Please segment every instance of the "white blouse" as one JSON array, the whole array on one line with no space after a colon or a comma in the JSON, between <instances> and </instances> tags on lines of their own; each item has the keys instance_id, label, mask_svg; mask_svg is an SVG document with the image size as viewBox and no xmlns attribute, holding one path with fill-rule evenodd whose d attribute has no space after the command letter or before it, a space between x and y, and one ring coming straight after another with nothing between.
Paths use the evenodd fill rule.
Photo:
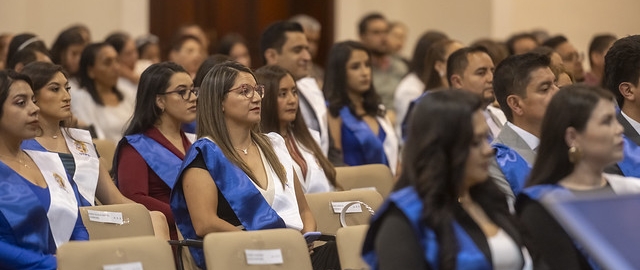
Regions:
<instances>
[{"instance_id":1,"label":"white blouse","mask_svg":"<svg viewBox=\"0 0 640 270\"><path fill-rule=\"evenodd\" d=\"M74 115L81 121L88 124L93 125L99 139L107 139L112 141L118 143L122 137L124 130L134 111L135 101L135 92L122 89L119 91L123 94L123 99L117 106L105 106L96 104L89 93L84 89L71 90L71 109Z\"/></svg>"}]
</instances>

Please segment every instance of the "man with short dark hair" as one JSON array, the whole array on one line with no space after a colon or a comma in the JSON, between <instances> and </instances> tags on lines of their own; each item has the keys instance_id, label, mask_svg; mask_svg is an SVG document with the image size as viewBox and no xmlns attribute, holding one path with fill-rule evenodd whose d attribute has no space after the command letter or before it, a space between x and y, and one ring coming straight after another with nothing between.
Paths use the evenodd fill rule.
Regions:
<instances>
[{"instance_id":1,"label":"man with short dark hair","mask_svg":"<svg viewBox=\"0 0 640 270\"><path fill-rule=\"evenodd\" d=\"M602 86L613 93L620 108L620 112L617 116L617 119L624 128L624 159L605 171L615 173L627 176L640 177L640 69L640 35L634 35L616 40L606 54L605 61L603 82Z\"/></svg>"},{"instance_id":2,"label":"man with short dark hair","mask_svg":"<svg viewBox=\"0 0 640 270\"><path fill-rule=\"evenodd\" d=\"M387 43L387 37L389 29L389 24L383 15L376 13L371 13L362 18L358 26L360 41L371 51L372 57L372 70L373 84L377 92L380 96L385 107L389 110L394 111L393 98L395 90L402 79L408 73L408 68L402 59L391 55ZM390 117L395 123L395 113L391 113Z\"/></svg>"},{"instance_id":3,"label":"man with short dark hair","mask_svg":"<svg viewBox=\"0 0 640 270\"><path fill-rule=\"evenodd\" d=\"M301 25L295 22L279 21L269 26L263 33L261 37L260 44L261 54L266 65L277 65L287 70L294 76L300 95L299 107L305 121L309 128L318 132L316 138L320 138L318 142L325 155L328 155L329 149L329 134L327 120L327 110L323 93L315 80L309 76L309 70L311 58L309 50L308 42Z\"/></svg>"},{"instance_id":4,"label":"man with short dark hair","mask_svg":"<svg viewBox=\"0 0 640 270\"><path fill-rule=\"evenodd\" d=\"M510 56L499 64L495 71L493 85L496 97L507 120L500 133L494 140L493 145L496 150L496 158L492 160L489 170L490 176L507 196L512 203L515 197L523 188L527 177L535 160L536 152L539 142L542 120L548 104L552 97L558 90L555 84L555 76L550 68L550 60L548 56L534 53L526 53L526 54Z\"/></svg>"},{"instance_id":5,"label":"man with short dark hair","mask_svg":"<svg viewBox=\"0 0 640 270\"><path fill-rule=\"evenodd\" d=\"M612 45L617 39L614 35L608 34L603 34L594 36L589 46L588 57L589 57L590 71L585 74L585 83L592 86L601 86L604 72L605 58L606 53Z\"/></svg>"},{"instance_id":6,"label":"man with short dark hair","mask_svg":"<svg viewBox=\"0 0 640 270\"><path fill-rule=\"evenodd\" d=\"M499 135L501 129L504 124L504 114L498 109L491 106L495 99L493 87L493 81L494 65L492 60L487 51L484 47L477 46L475 47L467 47L457 50L449 56L447 63L447 78L450 86L472 92L482 98L485 118L490 130L490 140Z\"/></svg>"},{"instance_id":7,"label":"man with short dark hair","mask_svg":"<svg viewBox=\"0 0 640 270\"><path fill-rule=\"evenodd\" d=\"M575 46L571 44L565 36L559 35L550 38L543 43L542 46L546 46L551 48L555 50L561 57L563 61L564 66L567 70L574 78L576 82L580 82L584 81L584 72L582 64L583 59L584 55L579 53Z\"/></svg>"}]
</instances>

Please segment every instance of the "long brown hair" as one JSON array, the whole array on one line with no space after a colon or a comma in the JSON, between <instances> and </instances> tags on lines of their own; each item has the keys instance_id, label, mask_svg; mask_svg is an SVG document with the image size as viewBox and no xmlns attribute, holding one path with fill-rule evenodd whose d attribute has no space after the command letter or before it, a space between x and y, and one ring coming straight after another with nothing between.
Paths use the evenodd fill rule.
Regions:
<instances>
[{"instance_id":1,"label":"long brown hair","mask_svg":"<svg viewBox=\"0 0 640 270\"><path fill-rule=\"evenodd\" d=\"M253 181L257 179L248 166L234 149L228 131L222 108L222 104L227 96L228 90L232 88L239 73L243 72L250 74L255 80L255 76L250 69L234 61L228 61L214 66L203 79L197 105L196 134L198 138L207 137L211 138L220 148L225 156L234 164L242 169L249 177ZM274 150L270 141L265 135L260 132L260 124L255 124L251 130L251 138L263 152L267 160L271 165L284 186L287 180L285 168L280 162Z\"/></svg>"},{"instance_id":2,"label":"long brown hair","mask_svg":"<svg viewBox=\"0 0 640 270\"><path fill-rule=\"evenodd\" d=\"M275 132L280 133L280 121L278 113L278 96L281 79L288 75L293 79L293 75L281 67L274 65L269 65L259 68L256 72L256 76L259 83L265 85L265 94L262 101L261 120L261 130L264 132ZM334 167L328 159L324 155L317 143L312 137L304 120L299 110L292 122L289 129L298 141L306 148L312 151L318 161L324 172L326 177L333 186L336 187L336 172Z\"/></svg>"}]
</instances>

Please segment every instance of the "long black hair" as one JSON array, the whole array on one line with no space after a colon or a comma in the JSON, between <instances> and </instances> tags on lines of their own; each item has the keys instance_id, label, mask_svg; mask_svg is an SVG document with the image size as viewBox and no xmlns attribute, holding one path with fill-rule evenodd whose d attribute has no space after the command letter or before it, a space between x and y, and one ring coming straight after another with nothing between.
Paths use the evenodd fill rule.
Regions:
<instances>
[{"instance_id":1,"label":"long black hair","mask_svg":"<svg viewBox=\"0 0 640 270\"><path fill-rule=\"evenodd\" d=\"M104 105L104 103L100 97L98 93L95 85L95 81L89 75L89 68L93 67L96 63L96 59L101 49L107 46L111 46L110 44L102 42L103 43L93 43L86 46L83 51L81 55L78 74L80 87L84 88L90 95L95 103L99 105ZM123 94L114 86L111 90L117 95L118 101L122 101L124 98Z\"/></svg>"},{"instance_id":2,"label":"long black hair","mask_svg":"<svg viewBox=\"0 0 640 270\"><path fill-rule=\"evenodd\" d=\"M127 128L125 129L124 136L141 133L147 130L155 125L159 119L162 113L162 109L157 106L155 97L159 94L165 93L170 84L171 77L177 73L187 73L185 69L181 66L172 62L161 62L149 66L141 75L136 95L136 100L134 112L131 120Z\"/></svg>"},{"instance_id":3,"label":"long black hair","mask_svg":"<svg viewBox=\"0 0 640 270\"><path fill-rule=\"evenodd\" d=\"M359 119L363 116L356 115L354 106L348 96L347 87L347 64L353 52L358 50L366 52L371 60L371 53L363 44L353 41L345 41L334 44L330 51L324 79L323 91L329 103L329 111L332 116L337 117L341 108L347 106L353 115ZM363 107L367 115L374 116L381 116L385 113L380 108L381 100L379 96L376 92L372 80L370 87L363 95Z\"/></svg>"},{"instance_id":4,"label":"long black hair","mask_svg":"<svg viewBox=\"0 0 640 270\"><path fill-rule=\"evenodd\" d=\"M404 152L402 174L395 187L396 191L411 185L422 199L423 209L421 221L435 232L438 244L439 269L456 269L456 259L458 248L453 225L454 221L468 218L468 214L459 206L458 200L464 185L465 167L474 135L473 115L482 109L481 98L464 90L447 89L433 91L420 99L409 118L408 135ZM469 189L470 196L482 207L489 218L508 233L518 244L522 245L522 240L508 209L505 196L492 181L488 179L482 183L476 184Z\"/></svg>"}]
</instances>

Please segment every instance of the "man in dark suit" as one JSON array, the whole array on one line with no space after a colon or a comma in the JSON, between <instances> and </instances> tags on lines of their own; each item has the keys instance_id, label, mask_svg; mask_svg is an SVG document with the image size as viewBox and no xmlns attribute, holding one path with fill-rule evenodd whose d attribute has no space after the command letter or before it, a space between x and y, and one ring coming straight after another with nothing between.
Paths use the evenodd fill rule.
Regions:
<instances>
[{"instance_id":1,"label":"man in dark suit","mask_svg":"<svg viewBox=\"0 0 640 270\"><path fill-rule=\"evenodd\" d=\"M490 178L496 183L512 202L523 187L535 160L535 152L538 148L542 120L548 104L552 97L558 90L555 84L555 76L549 67L551 62L548 56L534 53L526 53L526 54L510 56L501 62L495 70L493 84L495 95L507 120L500 133L494 140L493 145L496 150L496 158L492 160L489 170Z\"/></svg>"},{"instance_id":2,"label":"man in dark suit","mask_svg":"<svg viewBox=\"0 0 640 270\"><path fill-rule=\"evenodd\" d=\"M605 56L605 69L603 79L603 87L607 89L613 93L620 109L620 113L616 116L618 120L624 128L625 145L624 154L624 159L605 171L627 176L640 177L640 69L640 34L623 38L614 43Z\"/></svg>"}]
</instances>

